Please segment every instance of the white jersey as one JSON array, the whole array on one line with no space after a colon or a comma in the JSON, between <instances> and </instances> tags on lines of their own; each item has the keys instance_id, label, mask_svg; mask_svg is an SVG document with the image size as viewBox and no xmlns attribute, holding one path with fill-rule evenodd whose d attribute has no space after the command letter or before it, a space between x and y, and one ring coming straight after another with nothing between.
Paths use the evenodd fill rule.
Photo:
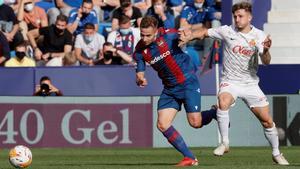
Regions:
<instances>
[{"instance_id":1,"label":"white jersey","mask_svg":"<svg viewBox=\"0 0 300 169\"><path fill-rule=\"evenodd\" d=\"M208 29L208 36L214 38L223 40L224 44L223 49L224 47L223 67L221 75L221 81L228 81L247 84L250 83L258 83L259 79L257 75L258 63L258 57L263 51L263 47L262 42L265 40L266 36L263 31L257 29L253 25L251 31L245 34L237 31L233 25L229 26L225 25L217 28Z\"/></svg>"}]
</instances>

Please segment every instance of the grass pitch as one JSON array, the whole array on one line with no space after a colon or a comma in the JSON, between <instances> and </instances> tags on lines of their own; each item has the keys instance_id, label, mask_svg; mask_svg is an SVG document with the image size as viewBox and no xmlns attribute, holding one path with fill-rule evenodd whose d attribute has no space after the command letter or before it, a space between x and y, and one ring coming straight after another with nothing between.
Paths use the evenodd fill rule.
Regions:
<instances>
[{"instance_id":1,"label":"grass pitch","mask_svg":"<svg viewBox=\"0 0 300 169\"><path fill-rule=\"evenodd\" d=\"M52 148L32 148L33 158L33 164L27 169L107 169L156 169L175 168L172 166L182 159L182 157L178 152L171 148L136 149L132 148L128 149L120 148L109 149L97 148L68 148L64 149ZM216 157L212 155L213 148L192 148L192 150L197 157L200 163L199 166L190 168L213 169L281 169L285 168L290 169L300 169L300 147L292 147L282 147L281 150L290 163L290 166L278 166L273 163L271 157L271 151L269 147L232 147L229 153L222 157ZM0 149L0 169L10 169L14 168L8 162L8 149Z\"/></svg>"}]
</instances>

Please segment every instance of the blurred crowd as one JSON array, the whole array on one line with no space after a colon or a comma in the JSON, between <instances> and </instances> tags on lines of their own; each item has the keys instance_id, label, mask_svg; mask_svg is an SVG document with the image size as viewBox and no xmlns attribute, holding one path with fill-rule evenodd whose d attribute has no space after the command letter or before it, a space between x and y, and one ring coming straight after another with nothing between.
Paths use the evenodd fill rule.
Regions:
<instances>
[{"instance_id":1,"label":"blurred crowd","mask_svg":"<svg viewBox=\"0 0 300 169\"><path fill-rule=\"evenodd\" d=\"M215 27L219 26L222 15L221 10L221 0L0 0L0 65L7 67L61 66L83 66L106 65L115 65L134 64L132 57L135 47L140 38L140 34L139 25L143 16L151 15L158 19L160 27L180 29L180 28ZM186 45L183 50L190 55L197 65L201 65L201 60L209 55L213 45L213 39L207 38L203 40L195 40Z\"/></svg>"}]
</instances>

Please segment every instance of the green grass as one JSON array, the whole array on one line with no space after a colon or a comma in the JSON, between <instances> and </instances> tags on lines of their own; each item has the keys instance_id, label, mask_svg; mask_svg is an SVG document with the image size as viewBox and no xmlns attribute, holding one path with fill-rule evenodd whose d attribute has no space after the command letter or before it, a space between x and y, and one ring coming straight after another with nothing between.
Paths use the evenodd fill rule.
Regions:
<instances>
[{"instance_id":1,"label":"green grass","mask_svg":"<svg viewBox=\"0 0 300 169\"><path fill-rule=\"evenodd\" d=\"M168 148L142 149L135 149L131 148L126 149L122 148L118 149L88 148L70 148L66 149L42 148L32 148L33 158L33 162L29 169L108 169L157 169L174 168L173 165L183 158L174 149ZM195 154L200 162L199 166L190 168L213 169L284 169L282 168L293 169L300 169L300 147L294 147L282 147L281 150L289 161L291 165L289 166L278 166L273 163L271 159L271 150L267 147L239 147L231 148L231 152L222 157L216 157L212 155L213 148L193 148L192 150ZM12 168L8 161L8 150L6 149L0 151L0 169L10 169Z\"/></svg>"}]
</instances>

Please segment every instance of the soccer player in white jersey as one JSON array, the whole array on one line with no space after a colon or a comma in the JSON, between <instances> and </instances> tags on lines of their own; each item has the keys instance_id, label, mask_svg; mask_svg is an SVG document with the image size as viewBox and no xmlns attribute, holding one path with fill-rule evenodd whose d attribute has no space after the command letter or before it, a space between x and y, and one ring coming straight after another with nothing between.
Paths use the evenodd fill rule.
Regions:
<instances>
[{"instance_id":1,"label":"soccer player in white jersey","mask_svg":"<svg viewBox=\"0 0 300 169\"><path fill-rule=\"evenodd\" d=\"M185 29L181 30L181 45L195 38L211 37L223 40L224 44L224 51L223 68L221 78L220 89L218 95L218 109L217 114L218 124L222 139L221 143L214 151L214 155L221 156L225 153L229 152L229 139L228 135L229 127L229 109L235 102L237 98L242 98L251 110L260 121L264 129L265 136L272 148L272 153L273 161L280 165L290 165L279 150L279 142L277 130L274 122L269 114L269 104L266 97L258 85L259 79L256 74L258 66L258 58L260 58L263 64L267 65L270 63L271 57L269 51L272 42L269 35L267 36L260 30L251 25L252 15L252 5L247 2L240 2L233 5L232 12L234 20L234 24L230 26L225 25L220 27L207 29L203 28L195 30Z\"/></svg>"}]
</instances>

